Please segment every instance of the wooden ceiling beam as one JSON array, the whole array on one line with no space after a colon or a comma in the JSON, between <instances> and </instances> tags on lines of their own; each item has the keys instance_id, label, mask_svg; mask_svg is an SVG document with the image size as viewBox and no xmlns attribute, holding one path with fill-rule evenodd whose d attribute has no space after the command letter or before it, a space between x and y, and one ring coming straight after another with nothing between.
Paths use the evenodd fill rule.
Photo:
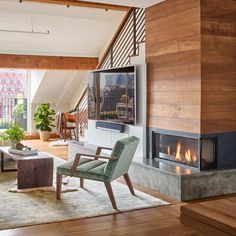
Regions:
<instances>
[{"instance_id":1,"label":"wooden ceiling beam","mask_svg":"<svg viewBox=\"0 0 236 236\"><path fill-rule=\"evenodd\" d=\"M28 69L46 69L69 70L93 70L97 67L98 63L98 58L88 57L75 57L53 56L47 56L29 55L25 55L5 54L0 54L0 68L5 68Z\"/></svg>"},{"instance_id":2,"label":"wooden ceiling beam","mask_svg":"<svg viewBox=\"0 0 236 236\"><path fill-rule=\"evenodd\" d=\"M119 5L108 4L102 3L90 2L86 1L68 0L20 0L20 2L34 2L39 3L56 4L68 6L86 7L89 8L95 8L109 10L123 11L127 11L131 8L130 7Z\"/></svg>"}]
</instances>

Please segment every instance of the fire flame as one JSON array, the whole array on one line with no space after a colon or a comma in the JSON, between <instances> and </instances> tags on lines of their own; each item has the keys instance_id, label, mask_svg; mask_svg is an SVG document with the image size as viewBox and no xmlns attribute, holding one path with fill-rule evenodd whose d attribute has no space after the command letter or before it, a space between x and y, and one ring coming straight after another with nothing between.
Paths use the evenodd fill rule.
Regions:
<instances>
[{"instance_id":1,"label":"fire flame","mask_svg":"<svg viewBox=\"0 0 236 236\"><path fill-rule=\"evenodd\" d=\"M170 144L169 146L168 144L167 149L168 156L170 156Z\"/></svg>"},{"instance_id":2,"label":"fire flame","mask_svg":"<svg viewBox=\"0 0 236 236\"><path fill-rule=\"evenodd\" d=\"M175 159L176 160L180 160L181 162L181 158L180 154L181 150L181 146L180 141L177 146L176 154Z\"/></svg>"},{"instance_id":3,"label":"fire flame","mask_svg":"<svg viewBox=\"0 0 236 236\"><path fill-rule=\"evenodd\" d=\"M191 152L189 148L187 152L185 152L185 158L189 164L191 161Z\"/></svg>"},{"instance_id":4,"label":"fire flame","mask_svg":"<svg viewBox=\"0 0 236 236\"><path fill-rule=\"evenodd\" d=\"M195 163L197 161L197 157L195 153L192 158L192 159Z\"/></svg>"},{"instance_id":5,"label":"fire flame","mask_svg":"<svg viewBox=\"0 0 236 236\"><path fill-rule=\"evenodd\" d=\"M176 148L175 160L178 161L183 161L183 157L186 163L187 162L188 164L192 162L196 162L198 159L196 154L192 154L190 148L181 156L181 144L179 141ZM169 157L172 154L170 154L171 152L169 144L167 147L167 152Z\"/></svg>"}]
</instances>

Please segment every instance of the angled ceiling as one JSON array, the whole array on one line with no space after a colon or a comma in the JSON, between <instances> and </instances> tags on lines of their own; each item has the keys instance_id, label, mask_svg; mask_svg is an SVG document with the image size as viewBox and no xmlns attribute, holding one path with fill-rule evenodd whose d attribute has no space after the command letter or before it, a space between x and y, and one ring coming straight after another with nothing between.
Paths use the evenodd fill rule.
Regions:
<instances>
[{"instance_id":1,"label":"angled ceiling","mask_svg":"<svg viewBox=\"0 0 236 236\"><path fill-rule=\"evenodd\" d=\"M20 33L0 32L0 53L21 54L28 54L64 56L74 56L97 57L99 56L104 47L113 35L124 16L125 12L90 8L70 7L68 8L62 5L46 4L27 2L19 3L19 0L0 0L0 30L10 30L29 31L32 29L31 22L33 22L34 30L42 32L50 31L49 35L26 34Z\"/></svg>"},{"instance_id":2,"label":"angled ceiling","mask_svg":"<svg viewBox=\"0 0 236 236\"><path fill-rule=\"evenodd\" d=\"M139 7L146 8L158 3L159 3L166 0L80 0L83 1L92 2L105 3L119 5L128 6Z\"/></svg>"},{"instance_id":3,"label":"angled ceiling","mask_svg":"<svg viewBox=\"0 0 236 236\"><path fill-rule=\"evenodd\" d=\"M86 77L87 71L75 71L51 70L49 71L45 71L32 100L33 103L43 103L47 102L55 104L60 103L69 104L75 94L76 90L80 85ZM79 93L78 96L79 98Z\"/></svg>"}]
</instances>

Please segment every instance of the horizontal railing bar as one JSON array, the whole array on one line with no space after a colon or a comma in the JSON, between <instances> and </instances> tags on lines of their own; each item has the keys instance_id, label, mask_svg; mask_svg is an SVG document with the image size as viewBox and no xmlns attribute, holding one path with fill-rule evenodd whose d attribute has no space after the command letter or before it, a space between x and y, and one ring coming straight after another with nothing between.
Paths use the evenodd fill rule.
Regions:
<instances>
[{"instance_id":1,"label":"horizontal railing bar","mask_svg":"<svg viewBox=\"0 0 236 236\"><path fill-rule=\"evenodd\" d=\"M127 55L127 57L123 57L122 59L117 62L118 67L122 66L125 61L130 59L129 58ZM129 53L131 54L133 52L133 48L131 48L126 52Z\"/></svg>"},{"instance_id":2,"label":"horizontal railing bar","mask_svg":"<svg viewBox=\"0 0 236 236\"><path fill-rule=\"evenodd\" d=\"M129 18L133 11L133 8L130 8L130 9L126 14L119 27L117 31L113 37L109 46L105 52L100 63L99 64L97 68L100 68L101 64L103 64L104 59L106 58L110 51L110 49L116 40L120 33L123 29L125 25L128 18Z\"/></svg>"},{"instance_id":3,"label":"horizontal railing bar","mask_svg":"<svg viewBox=\"0 0 236 236\"><path fill-rule=\"evenodd\" d=\"M122 42L123 43L119 45L119 47L114 50L114 55L116 55L116 52L119 51L120 51L120 49L124 47L125 43L126 45L128 41L129 43L130 39L133 39L132 35L132 31L130 31L123 40Z\"/></svg>"},{"instance_id":4,"label":"horizontal railing bar","mask_svg":"<svg viewBox=\"0 0 236 236\"><path fill-rule=\"evenodd\" d=\"M143 25L143 21L139 21L138 23L137 21L136 32L140 31L140 29Z\"/></svg>"},{"instance_id":5,"label":"horizontal railing bar","mask_svg":"<svg viewBox=\"0 0 236 236\"><path fill-rule=\"evenodd\" d=\"M115 51L118 46L124 42L127 37L127 35L129 35L133 32L131 31L132 27L132 24L130 24L127 28L127 29L124 34L117 43L113 45L113 50Z\"/></svg>"},{"instance_id":6,"label":"horizontal railing bar","mask_svg":"<svg viewBox=\"0 0 236 236\"><path fill-rule=\"evenodd\" d=\"M139 43L143 41L141 40L144 35L145 37L145 29L143 29L143 33L142 31L139 37L138 36L138 41Z\"/></svg>"},{"instance_id":7,"label":"horizontal railing bar","mask_svg":"<svg viewBox=\"0 0 236 236\"><path fill-rule=\"evenodd\" d=\"M136 25L139 26L145 24L144 19L145 18L141 19L143 18L139 19L138 18Z\"/></svg>"},{"instance_id":8,"label":"horizontal railing bar","mask_svg":"<svg viewBox=\"0 0 236 236\"><path fill-rule=\"evenodd\" d=\"M114 46L121 37L122 39L122 36L125 32L127 29L127 27L128 29L131 23L132 25L132 20L133 10L132 12L127 20L127 21L120 33L114 42L113 45Z\"/></svg>"},{"instance_id":9,"label":"horizontal railing bar","mask_svg":"<svg viewBox=\"0 0 236 236\"><path fill-rule=\"evenodd\" d=\"M104 60L104 64L100 67L102 68L106 68L109 64L109 55L106 60L105 62Z\"/></svg>"},{"instance_id":10,"label":"horizontal railing bar","mask_svg":"<svg viewBox=\"0 0 236 236\"><path fill-rule=\"evenodd\" d=\"M120 54L126 55L128 54L126 54L129 49L132 48L130 49L134 48L132 46L132 38L129 40L130 44L129 43L130 47L121 48L123 49L121 51L120 49ZM120 56L119 59L118 58L117 63L119 63L122 59Z\"/></svg>"},{"instance_id":11,"label":"horizontal railing bar","mask_svg":"<svg viewBox=\"0 0 236 236\"><path fill-rule=\"evenodd\" d=\"M124 48L131 47L132 46L133 38L131 38L127 40L125 45L124 43L122 46L116 54L114 54L114 57L119 58L119 56L123 53L124 49Z\"/></svg>"},{"instance_id":12,"label":"horizontal railing bar","mask_svg":"<svg viewBox=\"0 0 236 236\"><path fill-rule=\"evenodd\" d=\"M130 53L134 52L134 46L135 42L138 44L135 47L137 52L139 48L139 42L142 42L145 38L145 9L141 9L136 8L131 12L125 23L123 28L120 31L120 33L114 41L112 45L113 49L112 53L113 63L113 67L122 66L122 64L127 64L130 60ZM104 60L100 68L104 68L103 69L112 67L111 66L111 56L110 52ZM132 32L132 28L134 27L133 23L136 22L135 26L136 30L136 39L134 43L134 40ZM136 20L134 21L133 16L134 18L134 13L135 11Z\"/></svg>"},{"instance_id":13,"label":"horizontal railing bar","mask_svg":"<svg viewBox=\"0 0 236 236\"><path fill-rule=\"evenodd\" d=\"M124 60L125 61L127 59L129 59L129 56L125 57L124 58L124 59L120 61L121 62L117 65L121 66ZM127 50L127 54L130 55L132 53L133 49L132 47L128 52Z\"/></svg>"},{"instance_id":14,"label":"horizontal railing bar","mask_svg":"<svg viewBox=\"0 0 236 236\"><path fill-rule=\"evenodd\" d=\"M79 105L79 109L82 109L85 105L86 103L87 105L87 99L84 100L83 99Z\"/></svg>"}]
</instances>

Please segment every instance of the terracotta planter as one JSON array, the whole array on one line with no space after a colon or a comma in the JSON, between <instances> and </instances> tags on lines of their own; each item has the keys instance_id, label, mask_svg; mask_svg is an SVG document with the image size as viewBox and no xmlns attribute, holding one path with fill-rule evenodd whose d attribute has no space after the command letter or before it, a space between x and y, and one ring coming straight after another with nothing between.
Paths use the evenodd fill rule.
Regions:
<instances>
[{"instance_id":1,"label":"terracotta planter","mask_svg":"<svg viewBox=\"0 0 236 236\"><path fill-rule=\"evenodd\" d=\"M48 141L50 138L50 132L48 131L41 131L39 132L40 138L42 141Z\"/></svg>"}]
</instances>

